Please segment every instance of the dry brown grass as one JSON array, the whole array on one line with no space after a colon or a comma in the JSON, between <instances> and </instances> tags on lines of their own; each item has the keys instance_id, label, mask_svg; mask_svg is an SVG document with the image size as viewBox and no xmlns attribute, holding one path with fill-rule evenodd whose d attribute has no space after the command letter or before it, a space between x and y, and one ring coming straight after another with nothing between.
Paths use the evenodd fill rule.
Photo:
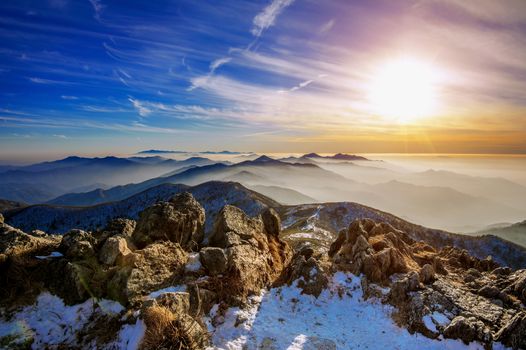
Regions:
<instances>
[{"instance_id":1,"label":"dry brown grass","mask_svg":"<svg viewBox=\"0 0 526 350\"><path fill-rule=\"evenodd\" d=\"M166 350L200 349L204 339L191 339L192 327L196 327L199 325L195 322L187 322L191 317L187 315L174 315L171 311L164 307L160 306L153 306L145 309L142 316L146 326L146 332L141 344L141 348L147 350L161 349ZM186 316L187 319L181 318Z\"/></svg>"}]
</instances>

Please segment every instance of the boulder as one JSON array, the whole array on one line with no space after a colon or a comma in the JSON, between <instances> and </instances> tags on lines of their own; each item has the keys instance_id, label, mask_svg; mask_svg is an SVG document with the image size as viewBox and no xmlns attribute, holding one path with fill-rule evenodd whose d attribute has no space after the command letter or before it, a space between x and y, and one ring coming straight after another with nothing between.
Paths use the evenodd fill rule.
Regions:
<instances>
[{"instance_id":1,"label":"boulder","mask_svg":"<svg viewBox=\"0 0 526 350\"><path fill-rule=\"evenodd\" d=\"M189 313L190 307L190 294L185 292L168 292L160 295L154 299L150 299L144 302L143 307L148 308L157 305L165 308L171 312L176 315Z\"/></svg>"},{"instance_id":2,"label":"boulder","mask_svg":"<svg viewBox=\"0 0 526 350\"><path fill-rule=\"evenodd\" d=\"M495 298L500 295L500 291L497 287L490 285L486 285L479 289L477 293L482 296L488 298Z\"/></svg>"},{"instance_id":3,"label":"boulder","mask_svg":"<svg viewBox=\"0 0 526 350\"><path fill-rule=\"evenodd\" d=\"M419 280L419 274L414 271L412 271L404 276L404 277L397 280L392 283L388 298L394 305L399 305L407 300L409 292L416 291L420 287Z\"/></svg>"},{"instance_id":4,"label":"boulder","mask_svg":"<svg viewBox=\"0 0 526 350\"><path fill-rule=\"evenodd\" d=\"M250 218L239 208L227 205L217 214L214 226L214 230L210 238L210 245L224 249L227 260L227 268L222 279L211 279L203 288L217 293L219 298L233 304L242 304L247 296L273 284L291 259L292 249L272 231L277 228L275 219L271 219L267 217L267 221L274 222L267 230L261 218ZM218 250L216 255L220 255ZM208 264L203 261L203 265Z\"/></svg>"},{"instance_id":5,"label":"boulder","mask_svg":"<svg viewBox=\"0 0 526 350\"><path fill-rule=\"evenodd\" d=\"M0 225L4 224L4 217L0 212Z\"/></svg>"},{"instance_id":6,"label":"boulder","mask_svg":"<svg viewBox=\"0 0 526 350\"><path fill-rule=\"evenodd\" d=\"M209 240L210 246L215 246L225 248L235 245L239 245L243 241L247 242L251 238L259 234L260 235L264 230L264 226L262 220L249 218L241 209L227 204L217 215L214 224L214 228Z\"/></svg>"},{"instance_id":7,"label":"boulder","mask_svg":"<svg viewBox=\"0 0 526 350\"><path fill-rule=\"evenodd\" d=\"M512 271L513 270L509 267L499 267L490 272L494 275L499 276L508 276Z\"/></svg>"},{"instance_id":8,"label":"boulder","mask_svg":"<svg viewBox=\"0 0 526 350\"><path fill-rule=\"evenodd\" d=\"M451 322L444 330L444 335L446 338L461 339L466 345L475 340L480 341L487 343L492 340L492 336L490 331L485 325L482 321L478 320L474 317L456 316Z\"/></svg>"},{"instance_id":9,"label":"boulder","mask_svg":"<svg viewBox=\"0 0 526 350\"><path fill-rule=\"evenodd\" d=\"M190 250L194 250L198 248L204 237L205 212L203 208L194 198L190 193L182 193L175 196L168 202L160 202L146 209L141 213L132 237L138 247L142 248L156 241L171 241L180 244L183 249Z\"/></svg>"},{"instance_id":10,"label":"boulder","mask_svg":"<svg viewBox=\"0 0 526 350\"><path fill-rule=\"evenodd\" d=\"M510 283L509 286L504 289L504 292L511 294L515 296L525 304L526 304L526 270L520 270L509 276Z\"/></svg>"},{"instance_id":11,"label":"boulder","mask_svg":"<svg viewBox=\"0 0 526 350\"><path fill-rule=\"evenodd\" d=\"M47 235L39 237L31 235L3 223L0 228L0 303L9 302L9 298L30 294L38 293L42 286L42 280L48 275L47 268L51 260L37 257L47 257L60 246L61 236L57 236Z\"/></svg>"},{"instance_id":12,"label":"boulder","mask_svg":"<svg viewBox=\"0 0 526 350\"><path fill-rule=\"evenodd\" d=\"M425 284L432 283L435 279L435 271L432 265L428 264L426 264L420 269L419 273L420 281Z\"/></svg>"},{"instance_id":13,"label":"boulder","mask_svg":"<svg viewBox=\"0 0 526 350\"><path fill-rule=\"evenodd\" d=\"M107 225L103 231L110 232L114 234L119 234L125 237L131 237L134 231L137 223L133 220L124 218L117 218L109 221Z\"/></svg>"},{"instance_id":14,"label":"boulder","mask_svg":"<svg viewBox=\"0 0 526 350\"><path fill-rule=\"evenodd\" d=\"M495 341L501 342L505 345L514 349L526 349L526 311L522 311L518 313L506 324L496 333L495 337Z\"/></svg>"},{"instance_id":15,"label":"boulder","mask_svg":"<svg viewBox=\"0 0 526 350\"><path fill-rule=\"evenodd\" d=\"M225 250L223 248L215 247L205 247L200 250L199 256L201 263L205 268L211 275L215 275L225 273L228 267L228 262Z\"/></svg>"},{"instance_id":16,"label":"boulder","mask_svg":"<svg viewBox=\"0 0 526 350\"><path fill-rule=\"evenodd\" d=\"M138 302L144 296L154 291L176 284L182 278L188 257L186 252L182 249L180 245L172 242L164 242L160 243L154 243L141 250L139 250L127 255L127 264L119 269L108 284L108 295L124 304Z\"/></svg>"},{"instance_id":17,"label":"boulder","mask_svg":"<svg viewBox=\"0 0 526 350\"><path fill-rule=\"evenodd\" d=\"M281 221L279 216L275 210L271 208L268 208L262 212L261 216L263 223L265 229L268 235L279 236L279 235L281 231Z\"/></svg>"},{"instance_id":18,"label":"boulder","mask_svg":"<svg viewBox=\"0 0 526 350\"><path fill-rule=\"evenodd\" d=\"M103 245L100 251L98 256L99 260L102 264L110 265L114 265L118 259L123 259L127 255L131 253L131 251L128 247L127 242L125 238L121 236L112 236L107 239Z\"/></svg>"},{"instance_id":19,"label":"boulder","mask_svg":"<svg viewBox=\"0 0 526 350\"><path fill-rule=\"evenodd\" d=\"M68 258L75 260L80 260L84 259L89 258L95 255L95 248L97 241L95 237L92 234L82 230L74 229L64 234L60 245L59 250L62 253Z\"/></svg>"}]
</instances>

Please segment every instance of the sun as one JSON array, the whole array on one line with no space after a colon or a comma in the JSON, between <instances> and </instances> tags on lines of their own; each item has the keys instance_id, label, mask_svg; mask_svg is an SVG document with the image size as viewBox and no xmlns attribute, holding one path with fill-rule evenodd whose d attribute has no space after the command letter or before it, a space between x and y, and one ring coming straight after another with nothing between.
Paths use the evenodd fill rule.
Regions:
<instances>
[{"instance_id":1,"label":"sun","mask_svg":"<svg viewBox=\"0 0 526 350\"><path fill-rule=\"evenodd\" d=\"M403 123L413 122L418 119L432 115L436 111L438 103L437 91L440 75L437 68L422 61L410 58L401 58L389 62L379 67L368 87L368 97L372 112L381 116Z\"/></svg>"}]
</instances>

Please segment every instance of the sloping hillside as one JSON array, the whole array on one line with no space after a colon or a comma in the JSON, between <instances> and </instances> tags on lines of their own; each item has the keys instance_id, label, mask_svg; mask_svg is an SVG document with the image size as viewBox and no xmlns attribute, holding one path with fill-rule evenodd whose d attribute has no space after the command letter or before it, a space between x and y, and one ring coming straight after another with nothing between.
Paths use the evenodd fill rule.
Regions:
<instances>
[{"instance_id":1,"label":"sloping hillside","mask_svg":"<svg viewBox=\"0 0 526 350\"><path fill-rule=\"evenodd\" d=\"M5 214L6 221L27 231L37 229L54 233L64 233L73 228L79 228L87 230L91 230L102 227L111 219L121 217L137 219L139 213L145 208L159 201L168 199L174 195L183 191L190 191L198 201L205 203L207 218L206 228L210 228L216 213L226 204L237 205L250 215L257 215L262 208L279 206L278 203L258 193L252 191L236 183L214 182L209 182L193 187L183 185L163 184L149 189L124 200L87 207L73 207L46 205L33 205L23 209L10 211Z\"/></svg>"}]
</instances>

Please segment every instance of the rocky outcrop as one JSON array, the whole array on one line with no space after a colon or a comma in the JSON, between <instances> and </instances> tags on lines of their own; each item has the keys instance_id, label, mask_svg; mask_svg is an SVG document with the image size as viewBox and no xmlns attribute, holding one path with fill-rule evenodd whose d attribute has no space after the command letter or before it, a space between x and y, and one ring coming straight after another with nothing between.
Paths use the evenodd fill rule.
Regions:
<instances>
[{"instance_id":1,"label":"rocky outcrop","mask_svg":"<svg viewBox=\"0 0 526 350\"><path fill-rule=\"evenodd\" d=\"M124 304L139 302L142 297L153 291L176 284L182 279L184 268L188 258L186 253L179 244L171 242L160 242L152 244L141 250L136 251L127 255L122 267L118 269L113 277L108 283L108 295L114 299L118 300Z\"/></svg>"},{"instance_id":2,"label":"rocky outcrop","mask_svg":"<svg viewBox=\"0 0 526 350\"><path fill-rule=\"evenodd\" d=\"M113 236L108 238L107 238L100 251L98 255L99 261L103 264L110 265L114 265L118 260L122 263L127 256L132 253L128 246L127 240L121 236Z\"/></svg>"},{"instance_id":3,"label":"rocky outcrop","mask_svg":"<svg viewBox=\"0 0 526 350\"><path fill-rule=\"evenodd\" d=\"M181 193L172 198L169 202L160 202L146 209L141 213L132 237L137 246L141 248L156 241L170 241L180 244L185 250L197 250L204 237L205 212L203 208L194 198L190 193Z\"/></svg>"},{"instance_id":4,"label":"rocky outcrop","mask_svg":"<svg viewBox=\"0 0 526 350\"><path fill-rule=\"evenodd\" d=\"M315 252L313 249L307 246L301 249L299 252L295 253L289 265L282 275L280 282L288 284L297 283L297 286L302 289L303 293L318 297L327 286L329 280L330 266L328 259L324 259L323 255Z\"/></svg>"},{"instance_id":5,"label":"rocky outcrop","mask_svg":"<svg viewBox=\"0 0 526 350\"><path fill-rule=\"evenodd\" d=\"M131 237L134 231L137 223L133 220L124 218L118 218L110 221L107 225L103 231L114 235L119 234L125 237Z\"/></svg>"},{"instance_id":6,"label":"rocky outcrop","mask_svg":"<svg viewBox=\"0 0 526 350\"><path fill-rule=\"evenodd\" d=\"M241 209L226 205L217 216L214 226L214 231L210 237L210 245L222 249L226 258L226 271L221 279L211 281L205 288L213 291L226 298L230 304L238 304L243 302L249 294L258 292L262 288L272 285L278 278L292 256L292 251L288 245L279 238L279 218L273 210L267 210L259 218L249 218ZM217 256L222 255L217 251Z\"/></svg>"},{"instance_id":7,"label":"rocky outcrop","mask_svg":"<svg viewBox=\"0 0 526 350\"><path fill-rule=\"evenodd\" d=\"M95 248L97 241L95 237L90 233L80 230L75 229L70 231L63 235L59 250L63 254L67 257L74 260L80 260L88 258L95 256Z\"/></svg>"},{"instance_id":8,"label":"rocky outcrop","mask_svg":"<svg viewBox=\"0 0 526 350\"><path fill-rule=\"evenodd\" d=\"M227 205L215 217L214 225L207 244L203 244L204 210L190 194L183 194L144 210L137 224L130 219L118 219L111 222L102 230L91 232L72 230L62 236L49 236L42 232L25 233L0 222L0 273L3 297L8 294L18 297L28 290L36 292L46 290L61 297L68 304L78 303L92 297L119 300L134 316L142 319L147 328L142 347L147 349L168 348L200 349L207 347L208 337L202 316L209 316L214 307L212 322L225 322L225 313L230 306L242 306L256 299L247 297L264 289L291 283L300 288L303 293L318 297L322 292L354 294L354 290L332 289L333 274L341 270L360 275L364 299L375 298L394 306L393 318L399 325L432 338L449 338L460 339L467 343L477 340L489 348L494 340L516 349L525 348L526 320L526 271L499 267L491 258L477 259L461 249L448 247L439 250L386 223L366 219L353 221L347 229L341 231L328 252L304 242L294 251L281 238L281 219L273 209L265 209L258 217L250 217L239 208ZM322 348L336 348L336 342L309 337L309 344Z\"/></svg>"},{"instance_id":9,"label":"rocky outcrop","mask_svg":"<svg viewBox=\"0 0 526 350\"><path fill-rule=\"evenodd\" d=\"M474 317L467 318L463 316L456 316L451 322L444 330L444 336L448 338L462 339L466 345L475 340L487 343L492 340L492 336L490 331L483 322Z\"/></svg>"},{"instance_id":10,"label":"rocky outcrop","mask_svg":"<svg viewBox=\"0 0 526 350\"><path fill-rule=\"evenodd\" d=\"M12 297L20 297L28 294L35 295L41 290L41 285L40 281L48 263L47 257L60 246L60 237L50 236L47 235L39 236L30 235L12 227L6 224L0 224L0 286L0 303L9 303ZM41 259L35 258L38 256L43 258Z\"/></svg>"},{"instance_id":11,"label":"rocky outcrop","mask_svg":"<svg viewBox=\"0 0 526 350\"><path fill-rule=\"evenodd\" d=\"M221 274L226 272L228 268L228 260L225 249L217 247L205 247L200 250L199 254L200 262L208 272L211 275L216 275Z\"/></svg>"},{"instance_id":12,"label":"rocky outcrop","mask_svg":"<svg viewBox=\"0 0 526 350\"><path fill-rule=\"evenodd\" d=\"M330 247L329 254L335 264L339 269L348 270L356 274L363 273L373 282L385 282L391 274L419 270L419 265L410 246L415 243L408 235L386 223L376 223L369 219L353 221L347 230L341 231L337 239Z\"/></svg>"},{"instance_id":13,"label":"rocky outcrop","mask_svg":"<svg viewBox=\"0 0 526 350\"><path fill-rule=\"evenodd\" d=\"M495 339L508 346L519 349L525 345L517 334L524 334L525 321L523 304L526 300L526 272L522 270L513 272L508 268L500 268L490 257L483 259L474 258L465 250L453 247L446 247L438 251L423 242L416 242L405 233L387 224L365 219L352 222L348 229L341 231L337 239L330 247L329 254L335 270L347 270L356 274L363 273L366 277L365 285L369 288L371 282L379 283L389 287L389 292L383 296L375 294L386 302L396 307L394 318L401 326L434 338L440 335L449 338L461 339L466 343L478 341L489 346ZM446 322L429 326L430 320L434 314L447 315Z\"/></svg>"},{"instance_id":14,"label":"rocky outcrop","mask_svg":"<svg viewBox=\"0 0 526 350\"><path fill-rule=\"evenodd\" d=\"M494 337L496 341L500 341L514 349L526 349L526 311L521 311L514 316L511 320L496 333Z\"/></svg>"}]
</instances>

